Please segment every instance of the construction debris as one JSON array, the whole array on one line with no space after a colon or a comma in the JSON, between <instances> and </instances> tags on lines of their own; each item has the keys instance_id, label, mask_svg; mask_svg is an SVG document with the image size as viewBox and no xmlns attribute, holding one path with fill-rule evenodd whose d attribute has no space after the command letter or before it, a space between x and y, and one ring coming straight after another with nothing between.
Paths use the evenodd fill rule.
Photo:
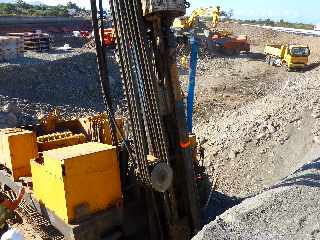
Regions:
<instances>
[{"instance_id":1,"label":"construction debris","mask_svg":"<svg viewBox=\"0 0 320 240\"><path fill-rule=\"evenodd\" d=\"M43 33L40 31L36 31L35 33L31 32L19 33L8 33L9 36L14 36L22 38L24 41L24 50L36 51L39 52L48 51L50 48L50 38L49 34L45 33Z\"/></svg>"},{"instance_id":2,"label":"construction debris","mask_svg":"<svg viewBox=\"0 0 320 240\"><path fill-rule=\"evenodd\" d=\"M9 103L5 108L3 112L0 111L0 129L5 128L12 128L16 127L17 123L17 107L15 104L11 103Z\"/></svg>"},{"instance_id":3,"label":"construction debris","mask_svg":"<svg viewBox=\"0 0 320 240\"><path fill-rule=\"evenodd\" d=\"M69 44L64 44L64 46L62 47L57 48L57 50L67 51L72 50L72 46L71 48Z\"/></svg>"},{"instance_id":4,"label":"construction debris","mask_svg":"<svg viewBox=\"0 0 320 240\"><path fill-rule=\"evenodd\" d=\"M0 36L0 62L7 61L14 59L18 57L23 57L24 55L24 42L22 38L16 37Z\"/></svg>"}]
</instances>

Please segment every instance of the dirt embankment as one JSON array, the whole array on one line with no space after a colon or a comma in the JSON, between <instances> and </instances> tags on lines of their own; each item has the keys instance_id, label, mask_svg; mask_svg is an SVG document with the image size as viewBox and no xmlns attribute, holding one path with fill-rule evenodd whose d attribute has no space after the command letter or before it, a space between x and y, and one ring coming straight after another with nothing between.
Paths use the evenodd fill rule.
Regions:
<instances>
[{"instance_id":1,"label":"dirt embankment","mask_svg":"<svg viewBox=\"0 0 320 240\"><path fill-rule=\"evenodd\" d=\"M314 139L317 135L317 114L319 83L319 69L316 63L320 54L320 43L318 38L299 36L235 24L223 24L220 28L233 31L237 34L246 34L253 44L251 53L247 55L243 54L238 57L228 57L214 56L201 59L198 68L195 110L195 132L199 137L209 139L205 146L207 151L206 160L209 175L213 178L219 175L218 190L228 194L244 197L258 192L287 176L301 165L312 160L315 154L310 152L314 144ZM292 42L311 45L312 52L310 68L304 72L287 72L284 68L268 66L264 61L263 50L265 43L286 43ZM185 90L187 83L187 76L182 76L182 82Z\"/></svg>"},{"instance_id":2,"label":"dirt embankment","mask_svg":"<svg viewBox=\"0 0 320 240\"><path fill-rule=\"evenodd\" d=\"M222 24L224 28L233 31L237 34L247 34L252 44L252 53L235 58L213 58L200 61L197 79L196 121L195 131L198 136L209 140L205 145L207 151L206 162L208 173L212 179L218 181L217 191L227 195L246 198L243 202L217 217L210 215L210 206L217 202L213 197L206 214L213 217L214 221L209 224L194 238L195 240L220 239L260 240L319 239L319 201L318 194L320 174L319 170L320 142L320 70L319 66L320 46L319 38L299 36L235 24ZM265 43L280 44L288 43L308 44L312 50L310 68L303 72L288 72L284 69L270 66L264 63L262 54Z\"/></svg>"}]
</instances>

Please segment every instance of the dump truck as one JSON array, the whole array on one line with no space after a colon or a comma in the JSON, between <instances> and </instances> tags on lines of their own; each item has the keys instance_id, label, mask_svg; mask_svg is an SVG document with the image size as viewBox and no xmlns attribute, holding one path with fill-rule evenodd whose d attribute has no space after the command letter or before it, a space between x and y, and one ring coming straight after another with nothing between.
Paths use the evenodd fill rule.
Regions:
<instances>
[{"instance_id":1,"label":"dump truck","mask_svg":"<svg viewBox=\"0 0 320 240\"><path fill-rule=\"evenodd\" d=\"M267 45L264 50L264 54L266 55L265 59L267 63L273 66L286 66L288 71L299 69L302 69L306 67L308 63L308 59L310 54L310 50L308 46L302 45Z\"/></svg>"}]
</instances>

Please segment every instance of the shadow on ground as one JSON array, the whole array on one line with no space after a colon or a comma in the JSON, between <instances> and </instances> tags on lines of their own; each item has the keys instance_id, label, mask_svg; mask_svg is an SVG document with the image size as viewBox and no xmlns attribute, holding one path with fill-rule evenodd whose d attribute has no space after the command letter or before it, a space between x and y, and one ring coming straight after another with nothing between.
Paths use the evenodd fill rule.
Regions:
<instances>
[{"instance_id":1,"label":"shadow on ground","mask_svg":"<svg viewBox=\"0 0 320 240\"><path fill-rule=\"evenodd\" d=\"M318 158L311 163L305 165L296 171L290 176L282 180L281 183L277 184L270 188L270 189L274 189L282 187L297 186L304 186L320 188L320 158Z\"/></svg>"},{"instance_id":2,"label":"shadow on ground","mask_svg":"<svg viewBox=\"0 0 320 240\"><path fill-rule=\"evenodd\" d=\"M226 194L214 190L212 184L209 179L209 175L204 175L204 178L200 186L198 185L201 207L201 214L202 224L203 226L209 223L214 220L215 220L215 218L223 213L227 210L241 203L244 199L226 195Z\"/></svg>"},{"instance_id":3,"label":"shadow on ground","mask_svg":"<svg viewBox=\"0 0 320 240\"><path fill-rule=\"evenodd\" d=\"M310 71L315 69L319 67L320 66L320 62L315 62L310 64L305 68L304 72L305 71Z\"/></svg>"}]
</instances>

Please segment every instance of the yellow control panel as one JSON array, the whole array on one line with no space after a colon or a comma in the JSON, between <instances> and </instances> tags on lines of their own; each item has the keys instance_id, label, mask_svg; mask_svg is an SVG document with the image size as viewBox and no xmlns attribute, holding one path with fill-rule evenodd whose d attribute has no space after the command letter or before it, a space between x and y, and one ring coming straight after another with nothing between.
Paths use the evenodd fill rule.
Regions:
<instances>
[{"instance_id":1,"label":"yellow control panel","mask_svg":"<svg viewBox=\"0 0 320 240\"><path fill-rule=\"evenodd\" d=\"M43 158L31 161L31 167L33 182L33 190L36 198L46 207L67 223L74 223L89 215L106 209L117 204L122 198L120 178L119 165L115 147L110 145L99 143L92 142L51 150L43 152Z\"/></svg>"}]
</instances>

